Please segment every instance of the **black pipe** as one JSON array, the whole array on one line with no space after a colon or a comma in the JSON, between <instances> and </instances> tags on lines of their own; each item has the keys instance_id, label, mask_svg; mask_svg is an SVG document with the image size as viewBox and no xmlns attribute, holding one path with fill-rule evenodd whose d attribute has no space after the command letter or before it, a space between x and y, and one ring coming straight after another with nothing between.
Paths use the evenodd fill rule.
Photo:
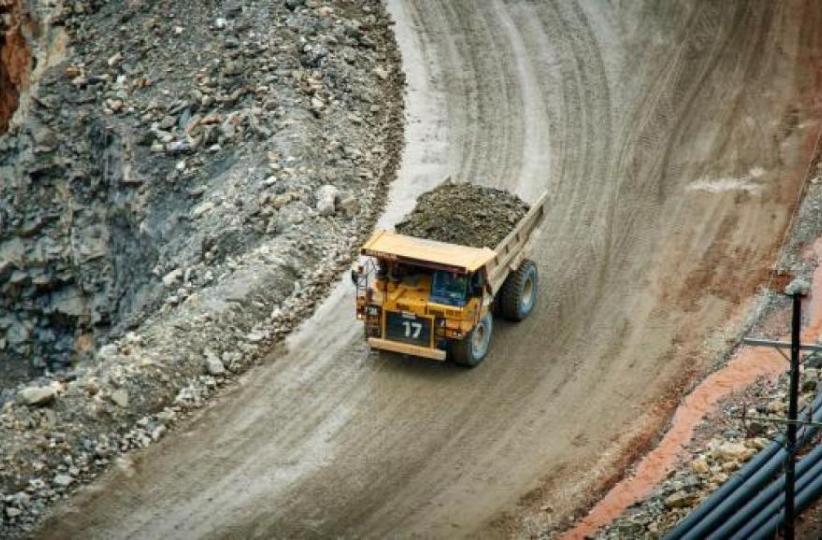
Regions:
<instances>
[{"instance_id":1,"label":"black pipe","mask_svg":"<svg viewBox=\"0 0 822 540\"><path fill-rule=\"evenodd\" d=\"M778 472L785 460L784 437L779 436L751 460L701 504L665 535L664 540L702 540L730 515L743 505L746 498L750 498L750 494L759 490ZM822 393L813 402L811 419L815 421L822 420ZM801 426L799 437L800 441L812 437L817 431L816 427Z\"/></svg>"},{"instance_id":2,"label":"black pipe","mask_svg":"<svg viewBox=\"0 0 822 540\"><path fill-rule=\"evenodd\" d=\"M720 487L707 499L666 534L664 540L681 540L694 527L702 523L703 519L711 515L718 506L741 485L751 477L762 465L770 460L782 447L781 436L758 454Z\"/></svg>"},{"instance_id":3,"label":"black pipe","mask_svg":"<svg viewBox=\"0 0 822 540\"><path fill-rule=\"evenodd\" d=\"M785 477L783 475L752 499L731 517L718 529L709 536L709 540L723 540L731 537L734 532L748 523L773 501L784 493ZM799 461L797 468L797 473L800 477L814 465L822 459L822 445L816 447Z\"/></svg>"},{"instance_id":4,"label":"black pipe","mask_svg":"<svg viewBox=\"0 0 822 540\"><path fill-rule=\"evenodd\" d=\"M721 525L740 508L756 493L763 489L783 467L787 452L783 445L785 437L779 437L775 442L779 447L776 451L764 465L760 463L753 465L758 466L758 470L753 470L746 479L734 486L734 491L730 493L711 510L703 519L683 535L683 540L701 540ZM822 420L822 394L814 402L812 420ZM812 436L818 428L803 426L799 435L800 441ZM753 459L749 464L754 463Z\"/></svg>"},{"instance_id":5,"label":"black pipe","mask_svg":"<svg viewBox=\"0 0 822 540\"><path fill-rule=\"evenodd\" d=\"M796 512L801 512L822 494L822 462L819 462L797 482L798 493L796 499ZM780 524L784 523L785 517L784 512L780 511L779 503L784 502L776 499L776 509L772 509L766 514L770 518L757 527L746 527L733 537L740 539L763 540L773 538ZM757 519L756 523L761 523L762 519Z\"/></svg>"},{"instance_id":6,"label":"black pipe","mask_svg":"<svg viewBox=\"0 0 822 540\"><path fill-rule=\"evenodd\" d=\"M785 452L781 444L778 451L762 466L755 470L746 480L735 486L734 491L712 509L705 517L683 536L683 540L701 540L713 531L749 499L751 494L759 490L770 482L784 462Z\"/></svg>"}]
</instances>

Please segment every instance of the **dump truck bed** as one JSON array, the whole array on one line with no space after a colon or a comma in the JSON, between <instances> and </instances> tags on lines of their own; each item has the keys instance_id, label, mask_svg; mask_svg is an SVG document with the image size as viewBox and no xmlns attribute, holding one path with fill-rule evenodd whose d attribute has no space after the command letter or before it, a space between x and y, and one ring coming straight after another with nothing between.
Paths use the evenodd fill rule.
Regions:
<instances>
[{"instance_id":1,"label":"dump truck bed","mask_svg":"<svg viewBox=\"0 0 822 540\"><path fill-rule=\"evenodd\" d=\"M490 286L495 295L510 271L517 268L524 257L524 251L534 231L541 223L545 216L548 193L544 192L520 221L514 227L510 234L493 249L472 247L403 235L392 231L376 230L360 250L362 255L398 261L461 273L471 273L485 266Z\"/></svg>"},{"instance_id":2,"label":"dump truck bed","mask_svg":"<svg viewBox=\"0 0 822 540\"><path fill-rule=\"evenodd\" d=\"M496 256L485 264L490 287L495 295L500 289L510 271L516 270L524 257L527 245L534 232L544 219L546 212L546 205L549 194L546 190L532 206L528 212L516 225L509 235L494 248Z\"/></svg>"}]
</instances>

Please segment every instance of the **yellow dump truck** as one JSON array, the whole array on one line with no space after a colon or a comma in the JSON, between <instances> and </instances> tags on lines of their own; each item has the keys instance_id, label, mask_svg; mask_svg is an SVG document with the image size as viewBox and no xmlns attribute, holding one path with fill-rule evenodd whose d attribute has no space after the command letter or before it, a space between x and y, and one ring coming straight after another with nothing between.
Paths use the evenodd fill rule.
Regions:
<instances>
[{"instance_id":1,"label":"yellow dump truck","mask_svg":"<svg viewBox=\"0 0 822 540\"><path fill-rule=\"evenodd\" d=\"M364 321L366 338L371 348L443 361L449 357L458 364L473 367L485 359L491 339L494 313L512 321L521 321L533 310L537 297L538 272L535 263L525 257L526 245L545 216L546 191L496 248L477 248L402 235L389 230L377 230L360 250L366 261L351 274L357 288L356 303L357 318Z\"/></svg>"}]
</instances>

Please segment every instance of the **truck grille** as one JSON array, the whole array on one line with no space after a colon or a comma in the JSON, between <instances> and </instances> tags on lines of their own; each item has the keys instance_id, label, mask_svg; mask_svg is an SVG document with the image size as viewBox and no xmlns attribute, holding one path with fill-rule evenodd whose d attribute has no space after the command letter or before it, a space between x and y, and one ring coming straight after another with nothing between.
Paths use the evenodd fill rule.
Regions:
<instances>
[{"instance_id":1,"label":"truck grille","mask_svg":"<svg viewBox=\"0 0 822 540\"><path fill-rule=\"evenodd\" d=\"M431 343L431 336L432 328L431 319L417 316L411 313L401 312L386 312L386 338L392 340L421 346L430 347Z\"/></svg>"}]
</instances>

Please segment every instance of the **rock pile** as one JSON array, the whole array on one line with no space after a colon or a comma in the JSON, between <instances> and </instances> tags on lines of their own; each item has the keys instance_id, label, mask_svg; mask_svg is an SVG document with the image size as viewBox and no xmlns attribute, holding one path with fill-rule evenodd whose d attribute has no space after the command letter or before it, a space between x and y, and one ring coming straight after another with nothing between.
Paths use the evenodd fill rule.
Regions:
<instances>
[{"instance_id":1,"label":"rock pile","mask_svg":"<svg viewBox=\"0 0 822 540\"><path fill-rule=\"evenodd\" d=\"M510 233L516 223L527 213L529 206L515 195L502 190L465 183L457 183L445 182L436 188L420 196L414 210L394 227L397 232L411 236L476 247L485 247L494 248Z\"/></svg>"},{"instance_id":2,"label":"rock pile","mask_svg":"<svg viewBox=\"0 0 822 540\"><path fill-rule=\"evenodd\" d=\"M397 166L402 134L402 76L388 16L378 0L329 4L315 0L167 2L78 0L41 4L60 8L53 18L70 36L70 56L32 85L29 113L0 140L0 538L23 535L51 504L114 463L125 463L120 455L162 437L172 424L257 360L311 312L372 227Z\"/></svg>"}]
</instances>

